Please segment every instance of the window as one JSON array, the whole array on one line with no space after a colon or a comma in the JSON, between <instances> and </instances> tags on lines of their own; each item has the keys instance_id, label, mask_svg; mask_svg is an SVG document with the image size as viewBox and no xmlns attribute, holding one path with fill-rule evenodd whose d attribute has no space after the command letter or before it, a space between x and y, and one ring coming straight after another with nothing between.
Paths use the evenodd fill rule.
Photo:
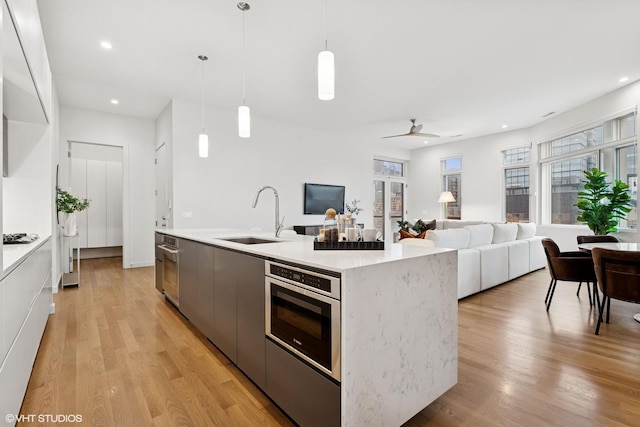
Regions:
<instances>
[{"instance_id":1,"label":"window","mask_svg":"<svg viewBox=\"0 0 640 427\"><path fill-rule=\"evenodd\" d=\"M442 191L450 191L456 201L445 203L445 218L450 219L461 219L461 181L462 157L454 157L452 158L442 159Z\"/></svg>"},{"instance_id":2,"label":"window","mask_svg":"<svg viewBox=\"0 0 640 427\"><path fill-rule=\"evenodd\" d=\"M503 150L503 165L512 167L505 167L504 173L505 185L505 216L507 221L512 222L529 222L529 178L530 170L528 165L530 158L530 147L519 147L510 149Z\"/></svg>"},{"instance_id":3,"label":"window","mask_svg":"<svg viewBox=\"0 0 640 427\"><path fill-rule=\"evenodd\" d=\"M618 179L630 185L634 208L619 225L624 228L635 228L637 223L637 215L635 207L637 203L637 167L637 156L635 126L636 115L635 112L606 121L597 126L550 141L540 144L541 172L541 191L548 191L547 197L543 198L543 222L554 224L581 224L577 221L578 211L574 205L578 198L577 193L583 189L584 171L596 167L606 172L609 180Z\"/></svg>"},{"instance_id":4,"label":"window","mask_svg":"<svg viewBox=\"0 0 640 427\"><path fill-rule=\"evenodd\" d=\"M521 167L519 168L513 168L505 169L505 186L506 192L505 196L506 216L506 220L510 222L529 222L529 167Z\"/></svg>"},{"instance_id":5,"label":"window","mask_svg":"<svg viewBox=\"0 0 640 427\"><path fill-rule=\"evenodd\" d=\"M398 231L398 221L403 221L405 212L406 182L407 163L402 161L374 159L373 168L374 177L373 182L374 199L373 213L374 227L382 231L384 235Z\"/></svg>"},{"instance_id":6,"label":"window","mask_svg":"<svg viewBox=\"0 0 640 427\"><path fill-rule=\"evenodd\" d=\"M374 159L374 175L389 176L404 177L404 164L401 162L382 160Z\"/></svg>"}]
</instances>

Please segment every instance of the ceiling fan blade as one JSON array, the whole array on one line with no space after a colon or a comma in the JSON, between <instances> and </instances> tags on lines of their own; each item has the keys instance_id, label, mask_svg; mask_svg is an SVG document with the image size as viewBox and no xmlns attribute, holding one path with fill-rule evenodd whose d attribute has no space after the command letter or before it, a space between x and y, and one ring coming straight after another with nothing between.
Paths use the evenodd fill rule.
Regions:
<instances>
[{"instance_id":1,"label":"ceiling fan blade","mask_svg":"<svg viewBox=\"0 0 640 427\"><path fill-rule=\"evenodd\" d=\"M413 132L415 133L411 133L410 135L422 137L437 138L441 137L438 135L427 133Z\"/></svg>"},{"instance_id":2,"label":"ceiling fan blade","mask_svg":"<svg viewBox=\"0 0 640 427\"><path fill-rule=\"evenodd\" d=\"M408 136L412 135L411 133L407 133L405 134L401 134L397 135L387 136L382 137L383 139L386 138L393 138L397 137Z\"/></svg>"}]
</instances>

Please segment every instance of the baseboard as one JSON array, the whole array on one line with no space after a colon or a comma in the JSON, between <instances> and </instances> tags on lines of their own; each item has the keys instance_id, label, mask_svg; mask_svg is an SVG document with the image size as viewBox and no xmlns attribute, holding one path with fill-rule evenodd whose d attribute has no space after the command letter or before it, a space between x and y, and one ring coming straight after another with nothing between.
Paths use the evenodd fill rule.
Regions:
<instances>
[{"instance_id":1,"label":"baseboard","mask_svg":"<svg viewBox=\"0 0 640 427\"><path fill-rule=\"evenodd\" d=\"M146 267L150 267L155 265L155 262L153 261L148 261L144 262L138 262L130 263L129 267L126 268L135 268Z\"/></svg>"}]
</instances>

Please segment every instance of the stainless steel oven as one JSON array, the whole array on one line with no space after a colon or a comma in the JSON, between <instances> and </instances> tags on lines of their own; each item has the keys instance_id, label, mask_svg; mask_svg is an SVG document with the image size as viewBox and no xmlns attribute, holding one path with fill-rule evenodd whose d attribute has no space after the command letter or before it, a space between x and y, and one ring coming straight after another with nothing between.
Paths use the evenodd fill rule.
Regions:
<instances>
[{"instance_id":1,"label":"stainless steel oven","mask_svg":"<svg viewBox=\"0 0 640 427\"><path fill-rule=\"evenodd\" d=\"M317 369L338 381L341 379L340 364L340 277L265 260L266 335L276 343L294 353Z\"/></svg>"},{"instance_id":2,"label":"stainless steel oven","mask_svg":"<svg viewBox=\"0 0 640 427\"><path fill-rule=\"evenodd\" d=\"M162 287L166 298L177 307L179 306L179 274L178 270L179 260L179 256L178 239L176 238L164 235L162 244L157 246L161 250L162 264Z\"/></svg>"}]
</instances>

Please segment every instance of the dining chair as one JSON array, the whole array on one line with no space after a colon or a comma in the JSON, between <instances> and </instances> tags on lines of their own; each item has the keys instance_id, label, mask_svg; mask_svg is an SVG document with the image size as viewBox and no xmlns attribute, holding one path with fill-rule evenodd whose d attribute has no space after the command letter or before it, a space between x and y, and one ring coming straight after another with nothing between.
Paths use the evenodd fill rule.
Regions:
<instances>
[{"instance_id":1,"label":"dining chair","mask_svg":"<svg viewBox=\"0 0 640 427\"><path fill-rule=\"evenodd\" d=\"M603 316L605 304L607 307L606 323L609 323L610 313L610 304L611 298L634 303L640 304L640 252L636 251L625 251L600 248L593 248L592 254L598 285L603 295L603 302L598 301L599 313L595 334L598 335Z\"/></svg>"},{"instance_id":2,"label":"dining chair","mask_svg":"<svg viewBox=\"0 0 640 427\"><path fill-rule=\"evenodd\" d=\"M611 235L578 235L577 238L577 244L579 245L585 243L592 243L607 242L618 243L619 239L616 237ZM582 283L580 283L577 290L576 295L579 295ZM590 253L590 251L586 249L580 249L580 251ZM596 287L594 287L593 291L594 297L596 292Z\"/></svg>"},{"instance_id":3,"label":"dining chair","mask_svg":"<svg viewBox=\"0 0 640 427\"><path fill-rule=\"evenodd\" d=\"M591 293L590 284L595 284L596 280L591 254L580 251L575 251L561 252L555 242L549 238L543 238L542 243L547 259L551 279L545 300L547 312L548 311L554 294L557 281L586 282L589 298L590 307L594 305Z\"/></svg>"}]
</instances>

